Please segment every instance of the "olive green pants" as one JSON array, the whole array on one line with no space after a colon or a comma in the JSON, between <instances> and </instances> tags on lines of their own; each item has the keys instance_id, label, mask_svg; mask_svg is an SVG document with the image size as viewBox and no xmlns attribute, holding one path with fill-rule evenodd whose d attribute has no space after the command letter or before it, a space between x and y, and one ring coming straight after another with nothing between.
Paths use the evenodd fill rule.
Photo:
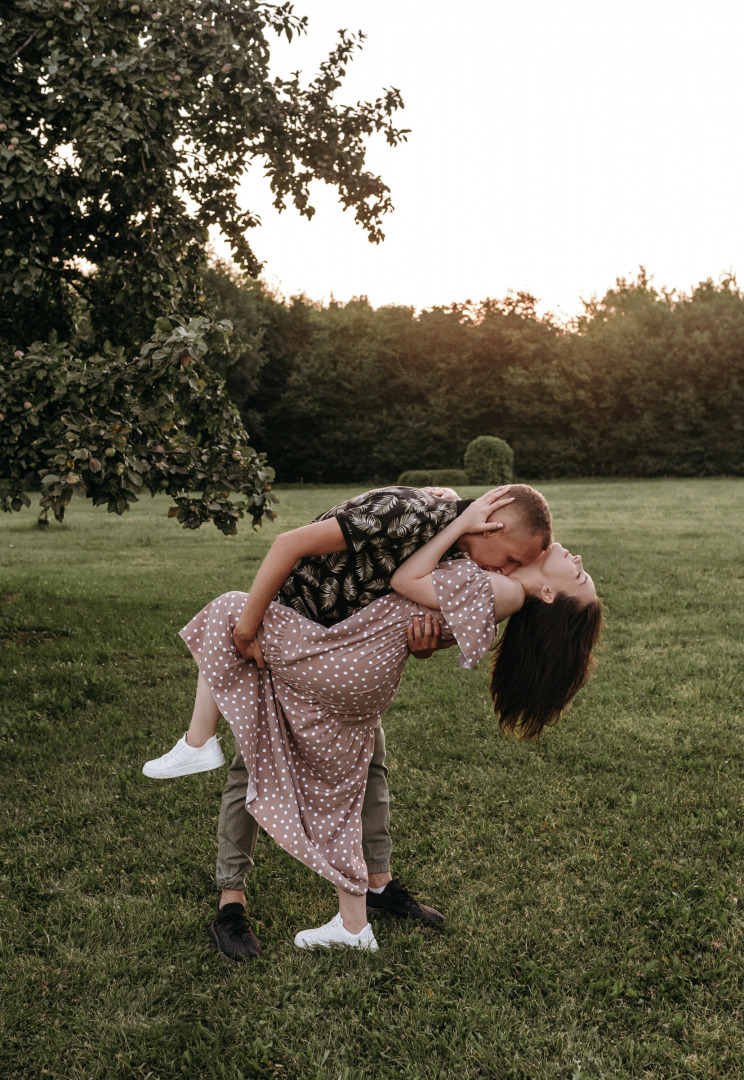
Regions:
<instances>
[{"instance_id":1,"label":"olive green pants","mask_svg":"<svg viewBox=\"0 0 744 1080\"><path fill-rule=\"evenodd\" d=\"M246 808L248 775L242 755L237 752L229 768L228 779L223 792L218 827L218 851L216 867L216 879L219 889L243 891L246 877L253 868L258 826ZM379 724L375 732L375 743L369 770L362 812L363 852L368 871L372 874L389 872L392 849L389 830L389 797L385 759L385 738L383 729Z\"/></svg>"}]
</instances>

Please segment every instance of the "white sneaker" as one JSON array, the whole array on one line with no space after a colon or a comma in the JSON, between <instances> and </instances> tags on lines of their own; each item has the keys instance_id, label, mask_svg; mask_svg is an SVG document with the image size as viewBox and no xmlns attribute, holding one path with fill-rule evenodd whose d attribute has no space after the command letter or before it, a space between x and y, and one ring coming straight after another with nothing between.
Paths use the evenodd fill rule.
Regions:
<instances>
[{"instance_id":1,"label":"white sneaker","mask_svg":"<svg viewBox=\"0 0 744 1080\"><path fill-rule=\"evenodd\" d=\"M145 776L158 779L171 778L213 770L225 764L225 759L216 736L212 736L202 747L192 747L186 743L185 734L169 752L158 758L146 762L142 770Z\"/></svg>"},{"instance_id":2,"label":"white sneaker","mask_svg":"<svg viewBox=\"0 0 744 1080\"><path fill-rule=\"evenodd\" d=\"M331 921L317 928L305 930L298 933L293 941L298 948L309 949L317 947L329 947L335 945L376 951L378 946L369 922L358 934L351 934L344 926L340 912Z\"/></svg>"}]
</instances>

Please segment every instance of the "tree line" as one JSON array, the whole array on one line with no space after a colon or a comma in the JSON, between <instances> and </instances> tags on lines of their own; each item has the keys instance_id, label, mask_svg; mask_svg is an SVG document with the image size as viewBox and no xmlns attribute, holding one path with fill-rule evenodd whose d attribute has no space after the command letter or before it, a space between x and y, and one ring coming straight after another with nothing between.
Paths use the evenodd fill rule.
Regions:
<instances>
[{"instance_id":1,"label":"tree line","mask_svg":"<svg viewBox=\"0 0 744 1080\"><path fill-rule=\"evenodd\" d=\"M567 326L536 311L537 300L527 293L417 312L405 306L371 307L365 298L323 305L298 296L285 303L262 286L217 264L209 272L209 286L220 314L234 323L233 349L212 359L242 415L254 446L266 454L280 482L390 482L408 468L461 468L465 448L476 435L498 435L514 449L516 475L534 478L565 476L691 476L744 473L744 297L733 276L701 282L689 295L656 289L642 267L634 280L619 279L601 300L586 301L582 315Z\"/></svg>"}]
</instances>

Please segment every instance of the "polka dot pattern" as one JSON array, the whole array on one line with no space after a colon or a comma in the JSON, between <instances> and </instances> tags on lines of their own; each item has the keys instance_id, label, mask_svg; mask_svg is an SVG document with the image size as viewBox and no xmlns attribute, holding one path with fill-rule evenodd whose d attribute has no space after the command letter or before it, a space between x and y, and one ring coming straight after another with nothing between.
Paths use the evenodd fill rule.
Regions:
<instances>
[{"instance_id":1,"label":"polka dot pattern","mask_svg":"<svg viewBox=\"0 0 744 1080\"><path fill-rule=\"evenodd\" d=\"M240 746L251 778L246 805L259 824L289 853L342 889L360 895L367 890L367 873L361 845L361 809L377 723L396 695L408 655L407 632L411 617L427 610L391 592L341 622L327 628L304 618L292 609L273 602L267 611L259 635L267 668L244 662L233 643L233 630L248 597L244 592L229 592L209 603L181 632ZM463 651L462 666L472 667L496 636L493 597L488 577L467 559L439 566L435 581L444 611L432 613L443 623L443 640L456 640Z\"/></svg>"},{"instance_id":2,"label":"polka dot pattern","mask_svg":"<svg viewBox=\"0 0 744 1080\"><path fill-rule=\"evenodd\" d=\"M465 669L472 669L484 656L495 640L497 629L494 604L494 595L489 575L468 558L455 562L443 563L432 573L432 580L441 611L460 649L459 664Z\"/></svg>"}]
</instances>

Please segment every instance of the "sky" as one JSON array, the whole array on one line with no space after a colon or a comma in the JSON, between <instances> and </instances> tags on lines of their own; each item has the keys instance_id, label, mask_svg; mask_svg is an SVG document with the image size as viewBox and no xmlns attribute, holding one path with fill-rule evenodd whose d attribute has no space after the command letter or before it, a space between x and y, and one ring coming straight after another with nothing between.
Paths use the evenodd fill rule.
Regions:
<instances>
[{"instance_id":1,"label":"sky","mask_svg":"<svg viewBox=\"0 0 744 1080\"><path fill-rule=\"evenodd\" d=\"M270 286L287 297L300 293L319 301L367 296L374 307L398 303L418 309L527 291L539 298L541 310L569 320L593 294L601 297L619 275L632 278L643 264L657 286L688 292L700 281L732 271L744 274L744 229L742 109L744 102L744 4L739 0L545 0L459 0L295 0L295 12L310 16L307 36L274 46L271 64L276 75L300 69L309 82L342 27L366 32L367 40L350 68L337 100L349 103L376 97L383 87L398 87L406 104L395 124L411 129L407 144L391 149L381 136L371 141L366 165L390 186L395 210L384 219L385 242L373 246L348 211L344 214L333 189L317 182L311 190L316 216L309 222L291 207L278 215L259 166L245 176L240 203L258 213L263 224L250 235Z\"/></svg>"}]
</instances>

